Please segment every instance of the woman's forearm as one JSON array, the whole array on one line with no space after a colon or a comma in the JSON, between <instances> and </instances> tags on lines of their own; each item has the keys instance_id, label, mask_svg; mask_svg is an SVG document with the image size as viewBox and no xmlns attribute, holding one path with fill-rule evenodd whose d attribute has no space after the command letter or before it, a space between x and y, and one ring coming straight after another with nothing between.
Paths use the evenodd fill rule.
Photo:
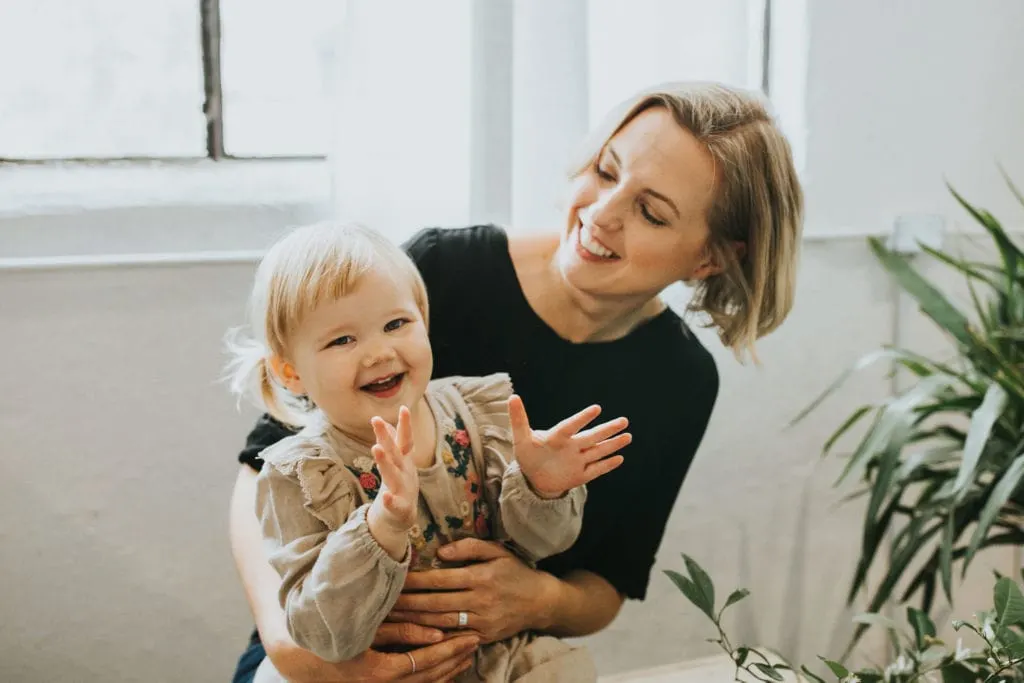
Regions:
<instances>
[{"instance_id":1,"label":"woman's forearm","mask_svg":"<svg viewBox=\"0 0 1024 683\"><path fill-rule=\"evenodd\" d=\"M317 669L324 664L318 657L295 644L288 631L285 614L278 601L278 593L281 583L280 577L267 561L262 545L262 537L258 520L255 513L256 483L257 473L247 466L241 466L231 500L229 532L232 551L241 581L262 642L269 656L279 671L293 673Z\"/></svg>"},{"instance_id":2,"label":"woman's forearm","mask_svg":"<svg viewBox=\"0 0 1024 683\"><path fill-rule=\"evenodd\" d=\"M549 574L540 572L547 587L538 594L545 596L538 617L536 628L558 637L580 637L600 631L609 625L616 617L622 606L623 598L611 584L599 575L583 570L576 570L560 579Z\"/></svg>"},{"instance_id":3,"label":"woman's forearm","mask_svg":"<svg viewBox=\"0 0 1024 683\"><path fill-rule=\"evenodd\" d=\"M289 640L284 612L278 601L278 594L281 584L280 576L270 565L263 550L260 526L255 510L257 473L247 466L241 466L231 498L229 529L231 547L237 570L259 633L265 645L281 639Z\"/></svg>"}]
</instances>

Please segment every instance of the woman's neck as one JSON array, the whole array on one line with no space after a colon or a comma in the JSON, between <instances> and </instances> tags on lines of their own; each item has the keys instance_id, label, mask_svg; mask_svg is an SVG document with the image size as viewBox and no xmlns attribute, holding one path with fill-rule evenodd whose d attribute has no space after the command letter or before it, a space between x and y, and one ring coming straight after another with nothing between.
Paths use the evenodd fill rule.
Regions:
<instances>
[{"instance_id":1,"label":"woman's neck","mask_svg":"<svg viewBox=\"0 0 1024 683\"><path fill-rule=\"evenodd\" d=\"M509 248L513 265L525 298L535 313L562 338L575 343L612 341L624 337L644 322L660 314L666 307L659 297L637 296L633 297L599 298L577 290L566 282L557 264L558 237L547 235L538 237L523 237L510 239Z\"/></svg>"}]
</instances>

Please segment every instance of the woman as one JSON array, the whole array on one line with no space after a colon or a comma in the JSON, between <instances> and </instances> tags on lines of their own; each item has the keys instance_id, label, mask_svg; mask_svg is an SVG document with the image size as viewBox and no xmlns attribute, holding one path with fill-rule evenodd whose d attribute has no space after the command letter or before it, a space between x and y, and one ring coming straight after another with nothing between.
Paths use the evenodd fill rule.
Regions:
<instances>
[{"instance_id":1,"label":"woman","mask_svg":"<svg viewBox=\"0 0 1024 683\"><path fill-rule=\"evenodd\" d=\"M682 482L706 429L718 390L718 373L711 355L658 295L671 284L684 280L695 287L690 309L703 313L738 357L753 354L755 341L781 324L791 309L802 220L802 197L789 146L757 97L716 84L672 84L643 92L612 113L592 139L572 177L565 224L543 235L508 237L496 226L421 231L404 246L425 277L431 308L430 334L435 356L435 376L510 373L535 425L545 426L591 403L601 403L606 414L628 416L634 438L622 467L590 484L580 538L571 549L531 569L497 545L469 539L448 545L448 559L467 566L411 574L388 623L379 630L375 646L357 659L330 665L297 648L288 636L276 591L281 583L262 554L253 500L260 451L289 433L264 416L249 435L233 497L231 530L234 555L259 631L239 663L236 680L246 680L266 651L283 674L295 681L442 681L468 666L473 647L529 628L571 638L600 631L615 618L625 598L643 599L659 543ZM466 634L436 642L446 631Z\"/></svg>"}]
</instances>

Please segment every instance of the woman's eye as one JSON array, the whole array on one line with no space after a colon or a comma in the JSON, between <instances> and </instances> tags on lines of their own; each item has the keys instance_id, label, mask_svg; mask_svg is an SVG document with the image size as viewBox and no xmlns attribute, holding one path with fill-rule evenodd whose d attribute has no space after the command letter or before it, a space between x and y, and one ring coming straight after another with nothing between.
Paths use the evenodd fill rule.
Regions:
<instances>
[{"instance_id":1,"label":"woman's eye","mask_svg":"<svg viewBox=\"0 0 1024 683\"><path fill-rule=\"evenodd\" d=\"M649 210L646 205L641 205L641 213L645 219L650 223L657 226L663 226L667 225L667 222L660 219L653 215Z\"/></svg>"},{"instance_id":2,"label":"woman's eye","mask_svg":"<svg viewBox=\"0 0 1024 683\"><path fill-rule=\"evenodd\" d=\"M355 341L354 337L350 335L345 335L335 339L328 343L327 347L341 346L349 344Z\"/></svg>"},{"instance_id":3,"label":"woman's eye","mask_svg":"<svg viewBox=\"0 0 1024 683\"><path fill-rule=\"evenodd\" d=\"M384 330L387 332L391 332L397 330L406 324L409 321L406 319L397 319L390 321L385 325Z\"/></svg>"},{"instance_id":4,"label":"woman's eye","mask_svg":"<svg viewBox=\"0 0 1024 683\"><path fill-rule=\"evenodd\" d=\"M614 177L612 173L604 169L599 165L595 166L597 176L602 179L608 181L614 181Z\"/></svg>"}]
</instances>

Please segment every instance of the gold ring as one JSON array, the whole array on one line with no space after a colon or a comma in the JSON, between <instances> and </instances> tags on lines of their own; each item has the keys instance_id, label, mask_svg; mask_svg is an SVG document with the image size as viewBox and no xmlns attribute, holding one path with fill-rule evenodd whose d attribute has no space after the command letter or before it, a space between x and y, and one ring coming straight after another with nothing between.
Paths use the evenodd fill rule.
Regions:
<instances>
[{"instance_id":1,"label":"gold ring","mask_svg":"<svg viewBox=\"0 0 1024 683\"><path fill-rule=\"evenodd\" d=\"M416 662L413 656L410 652L406 652L406 653L410 660L412 667L412 673L415 673L417 671L417 667Z\"/></svg>"}]
</instances>

